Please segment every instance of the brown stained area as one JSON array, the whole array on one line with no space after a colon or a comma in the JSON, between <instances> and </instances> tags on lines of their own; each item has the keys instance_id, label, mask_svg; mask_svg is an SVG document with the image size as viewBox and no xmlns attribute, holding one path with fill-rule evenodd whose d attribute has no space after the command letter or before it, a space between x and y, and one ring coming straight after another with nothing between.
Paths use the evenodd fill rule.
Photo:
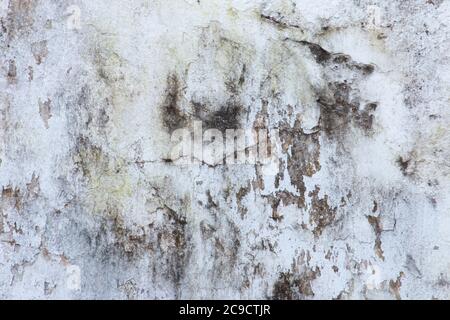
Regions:
<instances>
[{"instance_id":1,"label":"brown stained area","mask_svg":"<svg viewBox=\"0 0 450 320\"><path fill-rule=\"evenodd\" d=\"M47 99L47 100L43 102L40 100L39 101L39 111L41 118L43 121L46 129L50 128L48 123L51 117L52 117L51 108L51 102L53 102L49 99Z\"/></svg>"},{"instance_id":2,"label":"brown stained area","mask_svg":"<svg viewBox=\"0 0 450 320\"><path fill-rule=\"evenodd\" d=\"M400 273L396 280L390 280L389 283L389 291L394 295L397 300L401 300L400 290L402 283L401 281L404 276L404 274L405 273L401 272Z\"/></svg>"},{"instance_id":3,"label":"brown stained area","mask_svg":"<svg viewBox=\"0 0 450 320\"><path fill-rule=\"evenodd\" d=\"M272 295L272 299L277 300L302 300L307 298L311 298L315 295L312 288L312 282L319 277L321 273L319 268L317 267L313 269L308 269L301 273L294 273L290 271L280 273L278 279L275 283L273 287Z\"/></svg>"},{"instance_id":4,"label":"brown stained area","mask_svg":"<svg viewBox=\"0 0 450 320\"><path fill-rule=\"evenodd\" d=\"M40 186L39 177L34 172L29 183L26 183L26 190L15 187L11 185L3 186L2 188L0 200L0 215L2 215L2 209L9 207L13 208L20 213L23 209L26 202L38 198L40 191Z\"/></svg>"},{"instance_id":5,"label":"brown stained area","mask_svg":"<svg viewBox=\"0 0 450 320\"><path fill-rule=\"evenodd\" d=\"M9 42L29 32L33 26L36 17L35 12L36 6L38 1L32 0L15 0L13 1L9 1L8 11L7 12L6 21L2 21L2 24L6 32L8 42Z\"/></svg>"},{"instance_id":6,"label":"brown stained area","mask_svg":"<svg viewBox=\"0 0 450 320\"><path fill-rule=\"evenodd\" d=\"M34 78L34 71L32 66L29 66L28 69L28 81L30 81L31 82Z\"/></svg>"},{"instance_id":7,"label":"brown stained area","mask_svg":"<svg viewBox=\"0 0 450 320\"><path fill-rule=\"evenodd\" d=\"M238 209L239 214L240 212L241 218L244 218L248 211L248 210L245 205L242 204L243 199L248 195L251 190L251 186L250 183L245 187L241 187L237 193L236 196L237 203Z\"/></svg>"},{"instance_id":8,"label":"brown stained area","mask_svg":"<svg viewBox=\"0 0 450 320\"><path fill-rule=\"evenodd\" d=\"M16 65L15 60L10 60L8 64L8 69L7 76L8 84L16 84L17 82L17 69Z\"/></svg>"},{"instance_id":9,"label":"brown stained area","mask_svg":"<svg viewBox=\"0 0 450 320\"><path fill-rule=\"evenodd\" d=\"M255 173L256 177L252 182L252 188L255 190L264 190L265 188L264 178L261 165L257 164L255 166Z\"/></svg>"},{"instance_id":10,"label":"brown stained area","mask_svg":"<svg viewBox=\"0 0 450 320\"><path fill-rule=\"evenodd\" d=\"M13 207L17 210L21 210L23 201L23 196L19 188L10 185L2 187L2 194L1 199L2 207L5 205L9 205Z\"/></svg>"},{"instance_id":11,"label":"brown stained area","mask_svg":"<svg viewBox=\"0 0 450 320\"><path fill-rule=\"evenodd\" d=\"M319 160L320 156L320 145L319 140L320 132L307 134L302 130L300 121L298 119L292 128L285 124L280 125L280 139L282 143L283 151L288 153L287 166L291 181L301 195L304 195L306 188L304 184L303 176L313 177L312 176L321 169Z\"/></svg>"},{"instance_id":12,"label":"brown stained area","mask_svg":"<svg viewBox=\"0 0 450 320\"><path fill-rule=\"evenodd\" d=\"M372 227L376 237L375 242L374 249L376 254L380 259L384 261L384 253L382 249L382 245L381 236L382 232L381 217L369 216L367 216L368 221Z\"/></svg>"},{"instance_id":13,"label":"brown stained area","mask_svg":"<svg viewBox=\"0 0 450 320\"><path fill-rule=\"evenodd\" d=\"M305 196L306 188L304 182L304 176L312 177L321 168L319 160L320 156L320 145L319 141L320 133L305 134L301 127L301 123L298 119L292 128L285 123L281 123L279 132L282 145L282 151L287 154L287 168L290 178L291 183L295 186L299 195L295 195L289 192L278 192L270 199L273 213L272 215L274 220L282 219L278 213L278 208L281 202L285 206L291 204L297 205L300 208L305 207ZM284 163L280 161L280 171L276 178L276 184L279 184L279 179L283 177Z\"/></svg>"},{"instance_id":14,"label":"brown stained area","mask_svg":"<svg viewBox=\"0 0 450 320\"><path fill-rule=\"evenodd\" d=\"M37 176L34 172L33 174L30 182L26 184L27 192L27 193L29 197L34 198L38 197L39 194L41 189L40 188L39 176Z\"/></svg>"},{"instance_id":15,"label":"brown stained area","mask_svg":"<svg viewBox=\"0 0 450 320\"><path fill-rule=\"evenodd\" d=\"M48 52L47 41L45 40L37 42L36 42L31 45L31 50L37 64L39 65L44 61L48 54Z\"/></svg>"},{"instance_id":16,"label":"brown stained area","mask_svg":"<svg viewBox=\"0 0 450 320\"><path fill-rule=\"evenodd\" d=\"M328 136L341 135L348 126L352 124L355 124L369 134L372 130L374 118L373 113L377 107L377 103L370 103L361 108L360 99L356 94L350 82L345 81L343 82L329 82L326 90L319 94L318 102L321 109L321 127Z\"/></svg>"},{"instance_id":17,"label":"brown stained area","mask_svg":"<svg viewBox=\"0 0 450 320\"><path fill-rule=\"evenodd\" d=\"M278 172L275 177L275 182L274 184L275 188L279 188L280 184L280 181L284 180L285 175L284 174L285 167L286 165L285 161L283 159L279 159L279 165Z\"/></svg>"},{"instance_id":18,"label":"brown stained area","mask_svg":"<svg viewBox=\"0 0 450 320\"><path fill-rule=\"evenodd\" d=\"M305 46L308 47L315 59L317 63L323 64L327 62L331 59L332 55L331 53L320 46L320 45L306 41L293 41L295 42Z\"/></svg>"},{"instance_id":19,"label":"brown stained area","mask_svg":"<svg viewBox=\"0 0 450 320\"><path fill-rule=\"evenodd\" d=\"M310 218L310 224L314 226L313 233L316 237L321 236L325 228L333 224L335 220L337 211L336 207L332 208L328 203L328 195L325 195L323 199L319 197L320 188L317 185L315 190L309 193L309 197L311 197Z\"/></svg>"},{"instance_id":20,"label":"brown stained area","mask_svg":"<svg viewBox=\"0 0 450 320\"><path fill-rule=\"evenodd\" d=\"M271 195L262 196L267 199L272 209L272 219L275 221L280 221L284 218L279 211L281 205L284 207L291 205L297 206L297 208L305 208L305 199L303 195L296 195L288 191L284 190L282 191L278 191Z\"/></svg>"}]
</instances>

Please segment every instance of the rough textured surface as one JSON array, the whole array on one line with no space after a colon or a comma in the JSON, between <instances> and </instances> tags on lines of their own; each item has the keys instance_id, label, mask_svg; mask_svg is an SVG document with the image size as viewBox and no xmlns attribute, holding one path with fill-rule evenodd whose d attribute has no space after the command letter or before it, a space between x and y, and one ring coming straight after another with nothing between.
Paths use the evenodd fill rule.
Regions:
<instances>
[{"instance_id":1,"label":"rough textured surface","mask_svg":"<svg viewBox=\"0 0 450 320\"><path fill-rule=\"evenodd\" d=\"M450 0L381 1L377 0L251 0L104 0L88 1L0 0L0 298L112 298L117 299L170 298L347 299L450 299L450 23ZM276 174L265 175L260 165L178 165L169 160L172 131L201 120L205 129L267 128L280 130L281 151Z\"/></svg>"}]
</instances>

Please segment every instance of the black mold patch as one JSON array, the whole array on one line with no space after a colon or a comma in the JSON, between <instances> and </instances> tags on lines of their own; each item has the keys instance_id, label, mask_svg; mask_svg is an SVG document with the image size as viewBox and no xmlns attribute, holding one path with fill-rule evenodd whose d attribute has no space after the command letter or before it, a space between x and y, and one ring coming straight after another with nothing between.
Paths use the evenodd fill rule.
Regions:
<instances>
[{"instance_id":1,"label":"black mold patch","mask_svg":"<svg viewBox=\"0 0 450 320\"><path fill-rule=\"evenodd\" d=\"M320 188L316 186L315 190L309 193L309 195L311 198L310 219L310 223L314 226L313 234L317 237L321 236L325 228L333 224L336 218L337 208L332 208L328 203L328 197L326 194L323 199L319 197Z\"/></svg>"},{"instance_id":2,"label":"black mold patch","mask_svg":"<svg viewBox=\"0 0 450 320\"><path fill-rule=\"evenodd\" d=\"M351 56L340 53L332 53L315 43L304 41L300 41L287 38L284 40L305 46L309 49L316 62L323 67L323 76L327 81L326 85L316 91L317 101L321 111L320 124L321 129L330 137L339 138L346 132L351 125L355 125L363 130L365 134L369 135L373 133L374 112L377 107L377 103L369 103L364 105L359 89L359 82L372 74L375 70L374 64L365 64L354 61ZM347 74L347 78L342 78L342 74Z\"/></svg>"},{"instance_id":3,"label":"black mold patch","mask_svg":"<svg viewBox=\"0 0 450 320\"><path fill-rule=\"evenodd\" d=\"M194 115L196 119L202 121L204 129L208 129L212 128L217 129L224 132L228 129L236 129L240 128L240 117L243 109L242 105L239 104L233 101L230 101L219 109L218 111L210 111L206 105L199 103L193 102Z\"/></svg>"},{"instance_id":4,"label":"black mold patch","mask_svg":"<svg viewBox=\"0 0 450 320\"><path fill-rule=\"evenodd\" d=\"M362 108L360 106L360 99L350 83L346 81L342 82L332 82L328 83L327 89L320 93L317 101L321 109L320 125L322 129L327 135L332 136L340 135L345 132L350 124L354 124L361 128L365 133L371 133L373 126L374 117L373 113L377 107L377 103L370 103Z\"/></svg>"},{"instance_id":5,"label":"black mold patch","mask_svg":"<svg viewBox=\"0 0 450 320\"><path fill-rule=\"evenodd\" d=\"M296 274L290 271L284 273L280 273L278 279L273 286L272 299L277 300L299 300L314 297L314 293L312 289L312 282L320 276L320 269L317 267L314 269L307 270L300 274Z\"/></svg>"},{"instance_id":6,"label":"black mold patch","mask_svg":"<svg viewBox=\"0 0 450 320\"><path fill-rule=\"evenodd\" d=\"M188 256L187 253L187 245L188 241L186 233L186 227L187 223L186 218L170 208L166 207L166 210L169 222L160 229L157 236L157 244L158 252L161 257L160 261L163 262L161 269L167 269L162 273L166 274L166 277L172 280L176 287L179 287L184 276L184 271ZM166 250L168 246L170 250Z\"/></svg>"},{"instance_id":7,"label":"black mold patch","mask_svg":"<svg viewBox=\"0 0 450 320\"><path fill-rule=\"evenodd\" d=\"M411 168L412 160L401 156L397 158L397 163L400 169L400 170L404 176L411 176L413 175L413 171Z\"/></svg>"},{"instance_id":8,"label":"black mold patch","mask_svg":"<svg viewBox=\"0 0 450 320\"><path fill-rule=\"evenodd\" d=\"M161 111L162 121L164 125L170 133L177 129L185 127L187 124L187 119L186 115L182 112L179 105L181 96L179 78L174 74L170 74L167 78L164 103L162 105Z\"/></svg>"},{"instance_id":9,"label":"black mold patch","mask_svg":"<svg viewBox=\"0 0 450 320\"><path fill-rule=\"evenodd\" d=\"M332 54L317 44L305 41L295 41L297 42L308 47L315 59L317 63L322 64L327 62L331 59L332 55Z\"/></svg>"},{"instance_id":10,"label":"black mold patch","mask_svg":"<svg viewBox=\"0 0 450 320\"><path fill-rule=\"evenodd\" d=\"M8 65L8 69L7 78L9 84L13 84L17 83L17 69L16 64L14 60L10 60Z\"/></svg>"}]
</instances>

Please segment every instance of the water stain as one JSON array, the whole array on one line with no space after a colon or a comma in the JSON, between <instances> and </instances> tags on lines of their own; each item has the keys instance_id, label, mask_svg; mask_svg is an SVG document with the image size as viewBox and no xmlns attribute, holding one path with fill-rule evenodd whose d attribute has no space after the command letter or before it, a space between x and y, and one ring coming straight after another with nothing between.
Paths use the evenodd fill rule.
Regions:
<instances>
[{"instance_id":1,"label":"water stain","mask_svg":"<svg viewBox=\"0 0 450 320\"><path fill-rule=\"evenodd\" d=\"M39 101L39 113L43 122L44 122L45 128L47 129L49 128L49 124L48 123L51 117L52 117L51 108L51 102L53 102L49 99L47 99L47 100L43 102L40 100Z\"/></svg>"},{"instance_id":2,"label":"water stain","mask_svg":"<svg viewBox=\"0 0 450 320\"><path fill-rule=\"evenodd\" d=\"M321 275L320 269L317 267L313 269L308 269L303 272L299 273L294 273L290 271L280 273L278 279L275 283L273 287L272 295L272 299L277 300L303 300L307 298L312 298L315 294L312 288L312 282L316 279Z\"/></svg>"},{"instance_id":3,"label":"water stain","mask_svg":"<svg viewBox=\"0 0 450 320\"><path fill-rule=\"evenodd\" d=\"M328 197L326 194L323 199L319 197L320 187L316 186L315 190L309 193L309 195L311 198L310 219L310 223L314 226L313 233L316 237L321 236L325 228L331 226L335 220L337 211L337 207L331 207L328 203Z\"/></svg>"},{"instance_id":4,"label":"water stain","mask_svg":"<svg viewBox=\"0 0 450 320\"><path fill-rule=\"evenodd\" d=\"M45 40L37 42L31 44L31 50L37 64L39 65L44 61L48 54L48 52L47 41Z\"/></svg>"},{"instance_id":5,"label":"water stain","mask_svg":"<svg viewBox=\"0 0 450 320\"><path fill-rule=\"evenodd\" d=\"M164 101L161 107L161 112L162 122L165 128L171 133L177 129L186 127L188 122L188 117L181 111L180 106L180 101L182 93L180 86L180 80L176 74L168 74L166 82L165 96Z\"/></svg>"}]
</instances>

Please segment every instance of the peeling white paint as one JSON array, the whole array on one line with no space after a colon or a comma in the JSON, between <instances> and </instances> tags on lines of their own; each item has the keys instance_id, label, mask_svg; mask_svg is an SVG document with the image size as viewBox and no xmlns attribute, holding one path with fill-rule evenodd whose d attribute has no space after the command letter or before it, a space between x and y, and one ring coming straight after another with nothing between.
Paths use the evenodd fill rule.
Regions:
<instances>
[{"instance_id":1,"label":"peeling white paint","mask_svg":"<svg viewBox=\"0 0 450 320\"><path fill-rule=\"evenodd\" d=\"M146 299L174 298L255 299L450 299L450 191L448 86L449 0L417 0L405 2L323 0L274 1L220 0L54 1L4 0L0 2L0 281L0 298ZM188 126L198 119L211 126L262 127L280 130L282 155L275 171L268 173L257 165L176 165L167 161L172 147L169 124Z\"/></svg>"}]
</instances>

